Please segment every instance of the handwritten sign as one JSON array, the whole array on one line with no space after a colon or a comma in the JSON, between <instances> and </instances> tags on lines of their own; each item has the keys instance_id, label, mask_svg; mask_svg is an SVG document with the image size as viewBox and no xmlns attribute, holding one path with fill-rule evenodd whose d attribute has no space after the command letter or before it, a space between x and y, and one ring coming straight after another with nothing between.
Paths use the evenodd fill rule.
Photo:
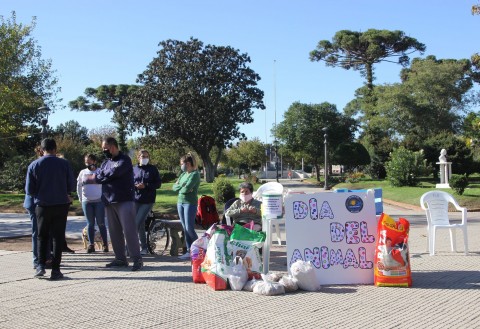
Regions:
<instances>
[{"instance_id":1,"label":"handwritten sign","mask_svg":"<svg viewBox=\"0 0 480 329\"><path fill-rule=\"evenodd\" d=\"M290 194L285 199L286 232L287 238L287 259L288 269L297 260L311 261L315 269L319 284L373 284L374 279L373 268L377 222L375 212L375 199L373 189L363 192L349 192L341 193L327 192L307 194Z\"/></svg>"}]
</instances>

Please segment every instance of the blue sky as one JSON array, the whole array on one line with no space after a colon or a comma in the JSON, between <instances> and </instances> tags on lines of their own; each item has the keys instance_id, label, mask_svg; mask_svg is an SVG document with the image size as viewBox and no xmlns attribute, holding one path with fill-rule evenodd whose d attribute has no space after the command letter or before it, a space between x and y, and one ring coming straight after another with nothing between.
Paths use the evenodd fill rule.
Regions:
<instances>
[{"instance_id":1,"label":"blue sky","mask_svg":"<svg viewBox=\"0 0 480 329\"><path fill-rule=\"evenodd\" d=\"M42 48L43 57L51 59L58 76L64 105L83 94L86 87L96 87L102 84L134 84L137 75L143 71L159 49L158 42L168 39L188 40L191 36L206 43L221 46L231 46L252 57L250 66L262 77L258 87L264 91L266 111L255 110L254 123L242 126L241 130L250 138L259 137L261 141L272 142L270 131L276 118L277 123L282 122L283 114L293 102L312 103L331 102L340 110L353 98L355 90L365 83L359 72L327 67L323 63L309 61L309 53L323 39L330 40L338 30L364 31L370 28L402 31L426 45L427 49L423 56L434 55L438 58L468 58L480 49L479 36L480 16L471 16L470 8L478 0L405 0L401 1L381 0L280 0L272 1L250 0L176 0L172 1L150 0L123 1L119 0L0 0L0 14L8 18L14 10L19 23L30 24L32 16L37 16L37 27L32 34ZM68 108L56 110L49 118L50 125L55 127L59 124L73 119L89 129L111 124L111 114L72 112ZM389 63L375 66L376 84L398 82L401 66Z\"/></svg>"}]
</instances>

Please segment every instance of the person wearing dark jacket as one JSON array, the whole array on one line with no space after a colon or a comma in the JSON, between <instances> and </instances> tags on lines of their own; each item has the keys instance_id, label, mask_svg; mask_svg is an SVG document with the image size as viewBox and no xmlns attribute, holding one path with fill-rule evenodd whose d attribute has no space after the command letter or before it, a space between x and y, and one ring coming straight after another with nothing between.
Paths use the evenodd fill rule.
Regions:
<instances>
[{"instance_id":1,"label":"person wearing dark jacket","mask_svg":"<svg viewBox=\"0 0 480 329\"><path fill-rule=\"evenodd\" d=\"M67 160L57 157L57 148L55 139L47 138L41 141L41 148L43 152L43 156L30 164L27 170L25 189L27 195L32 196L35 207L35 214L37 219L38 231L38 265L36 270L35 277L43 277L45 273L45 269L47 256L50 252L48 245L50 235L52 236L53 244L53 256L51 276L50 280L57 280L63 278L60 268L62 253L62 249L65 243L65 233L68 211L70 205L72 201L71 194L75 189L75 185L72 168Z\"/></svg>"},{"instance_id":2,"label":"person wearing dark jacket","mask_svg":"<svg viewBox=\"0 0 480 329\"><path fill-rule=\"evenodd\" d=\"M141 254L144 255L148 253L145 228L145 223L148 213L152 210L156 197L156 191L161 185L161 180L160 175L156 167L149 163L150 157L148 150L140 150L138 153L138 165L133 168L134 173L135 195L135 203L136 213L135 222L137 227L141 248Z\"/></svg>"},{"instance_id":3,"label":"person wearing dark jacket","mask_svg":"<svg viewBox=\"0 0 480 329\"><path fill-rule=\"evenodd\" d=\"M143 263L135 223L135 210L134 197L135 189L133 177L133 166L130 157L119 150L118 143L114 137L106 137L102 143L102 148L106 159L96 173L85 177L84 184L95 183L102 184L102 200L105 206L111 242L115 256L114 260L106 265L106 267L125 267L129 266L126 256L125 241L129 252L130 256L133 261L132 271L138 271L143 267Z\"/></svg>"}]
</instances>

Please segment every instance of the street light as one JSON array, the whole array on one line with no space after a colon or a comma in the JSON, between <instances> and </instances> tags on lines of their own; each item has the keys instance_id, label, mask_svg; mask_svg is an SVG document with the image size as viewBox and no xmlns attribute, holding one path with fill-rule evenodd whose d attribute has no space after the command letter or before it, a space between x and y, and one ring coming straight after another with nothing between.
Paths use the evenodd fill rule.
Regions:
<instances>
[{"instance_id":1,"label":"street light","mask_svg":"<svg viewBox=\"0 0 480 329\"><path fill-rule=\"evenodd\" d=\"M41 120L42 129L41 132L42 136L42 140L46 138L48 133L47 125L48 121L48 115L50 111L50 108L46 105L41 106L43 107L38 108L38 111L43 114L43 118Z\"/></svg>"},{"instance_id":2,"label":"street light","mask_svg":"<svg viewBox=\"0 0 480 329\"><path fill-rule=\"evenodd\" d=\"M324 156L325 160L324 167L324 190L328 190L328 151L327 146L328 144L327 139L328 135L327 133L327 129L326 127L322 129L324 132Z\"/></svg>"},{"instance_id":3,"label":"street light","mask_svg":"<svg viewBox=\"0 0 480 329\"><path fill-rule=\"evenodd\" d=\"M279 182L278 173L278 142L279 144L278 140L274 140L275 154L275 160L276 176L276 181Z\"/></svg>"}]
</instances>

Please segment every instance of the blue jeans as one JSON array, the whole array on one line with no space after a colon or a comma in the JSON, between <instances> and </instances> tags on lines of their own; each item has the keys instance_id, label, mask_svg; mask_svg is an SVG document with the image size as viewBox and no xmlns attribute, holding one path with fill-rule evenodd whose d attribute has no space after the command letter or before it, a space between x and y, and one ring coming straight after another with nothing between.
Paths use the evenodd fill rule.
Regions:
<instances>
[{"instance_id":1,"label":"blue jeans","mask_svg":"<svg viewBox=\"0 0 480 329\"><path fill-rule=\"evenodd\" d=\"M195 231L194 224L195 226L195 217L197 210L197 204L180 203L177 204L177 208L180 220L183 227L186 242L187 250L189 253L191 245L198 237Z\"/></svg>"},{"instance_id":2,"label":"blue jeans","mask_svg":"<svg viewBox=\"0 0 480 329\"><path fill-rule=\"evenodd\" d=\"M140 242L140 246L142 250L147 250L146 234L145 227L145 222L148 214L152 208L153 207L153 203L144 204L136 202L135 201L136 214L135 221L137 228L139 238Z\"/></svg>"},{"instance_id":3,"label":"blue jeans","mask_svg":"<svg viewBox=\"0 0 480 329\"><path fill-rule=\"evenodd\" d=\"M95 232L95 221L97 222L104 246L108 244L107 233L105 222L105 211L103 203L100 201L98 202L82 202L82 208L85 216L87 220L87 231L88 239L90 244L94 244Z\"/></svg>"}]
</instances>

